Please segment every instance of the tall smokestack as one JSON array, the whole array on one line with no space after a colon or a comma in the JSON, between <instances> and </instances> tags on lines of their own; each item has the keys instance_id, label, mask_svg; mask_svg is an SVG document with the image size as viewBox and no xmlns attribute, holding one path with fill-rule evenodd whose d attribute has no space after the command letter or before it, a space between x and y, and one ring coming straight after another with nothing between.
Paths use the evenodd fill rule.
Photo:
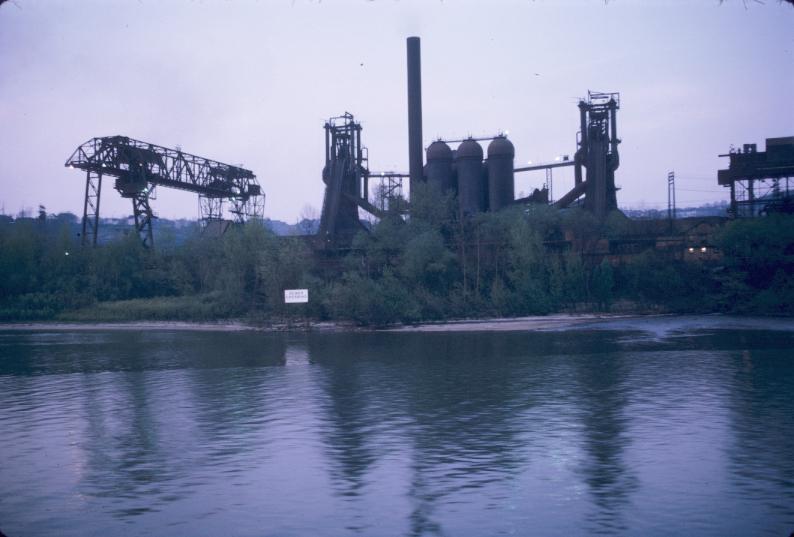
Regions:
<instances>
[{"instance_id":1,"label":"tall smokestack","mask_svg":"<svg viewBox=\"0 0 794 537\"><path fill-rule=\"evenodd\" d=\"M407 69L408 103L409 167L411 194L413 195L415 185L423 182L423 152L422 129L421 82L421 70L420 41L419 37L407 37Z\"/></svg>"}]
</instances>

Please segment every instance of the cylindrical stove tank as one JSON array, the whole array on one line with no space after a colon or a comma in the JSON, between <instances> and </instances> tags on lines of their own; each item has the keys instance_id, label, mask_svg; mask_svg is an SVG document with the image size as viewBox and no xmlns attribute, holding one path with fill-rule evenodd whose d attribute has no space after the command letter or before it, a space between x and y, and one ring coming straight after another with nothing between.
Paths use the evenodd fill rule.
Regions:
<instances>
[{"instance_id":1,"label":"cylindrical stove tank","mask_svg":"<svg viewBox=\"0 0 794 537\"><path fill-rule=\"evenodd\" d=\"M434 142L427 148L426 157L426 175L428 184L436 186L441 193L445 193L456 188L453 171L453 154L451 148L444 142L439 140Z\"/></svg>"},{"instance_id":2,"label":"cylindrical stove tank","mask_svg":"<svg viewBox=\"0 0 794 537\"><path fill-rule=\"evenodd\" d=\"M491 211L497 211L512 204L514 200L514 157L515 153L513 144L504 136L500 136L493 139L489 145L487 151L488 199L488 206Z\"/></svg>"},{"instance_id":3,"label":"cylindrical stove tank","mask_svg":"<svg viewBox=\"0 0 794 537\"><path fill-rule=\"evenodd\" d=\"M460 209L463 214L472 214L484 211L486 207L486 192L483 170L483 150L479 143L472 139L467 139L460 144L455 155L455 161L457 170L458 198Z\"/></svg>"}]
</instances>

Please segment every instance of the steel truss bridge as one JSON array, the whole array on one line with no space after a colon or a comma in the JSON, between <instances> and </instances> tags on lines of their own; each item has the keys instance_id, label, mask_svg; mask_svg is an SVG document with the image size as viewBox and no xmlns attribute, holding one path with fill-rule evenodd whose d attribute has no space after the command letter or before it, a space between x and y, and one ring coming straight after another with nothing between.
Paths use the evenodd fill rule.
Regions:
<instances>
[{"instance_id":1,"label":"steel truss bridge","mask_svg":"<svg viewBox=\"0 0 794 537\"><path fill-rule=\"evenodd\" d=\"M145 247L153 247L152 221L154 217L149 201L155 198L155 188L159 186L193 192L199 195L199 216L203 225L222 221L224 201L230 204L229 211L240 224L252 217L259 218L263 216L265 197L252 171L183 152L179 149L171 149L122 136L96 137L78 147L64 165L86 171L86 184L82 225L82 243L96 245L98 232L100 204L103 176L115 177L114 188L124 197L132 200L135 230Z\"/></svg>"}]
</instances>

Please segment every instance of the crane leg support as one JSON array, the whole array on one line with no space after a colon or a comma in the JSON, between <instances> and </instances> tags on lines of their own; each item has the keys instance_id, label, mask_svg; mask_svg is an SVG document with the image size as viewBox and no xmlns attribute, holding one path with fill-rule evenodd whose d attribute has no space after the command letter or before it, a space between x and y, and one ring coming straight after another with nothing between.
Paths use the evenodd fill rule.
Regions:
<instances>
[{"instance_id":1,"label":"crane leg support","mask_svg":"<svg viewBox=\"0 0 794 537\"><path fill-rule=\"evenodd\" d=\"M87 171L86 178L86 187L84 203L84 211L82 223L82 230L81 241L83 246L90 243L92 246L96 246L98 233L99 217L100 200L102 181L102 174L92 171Z\"/></svg>"},{"instance_id":2,"label":"crane leg support","mask_svg":"<svg viewBox=\"0 0 794 537\"><path fill-rule=\"evenodd\" d=\"M148 189L137 194L132 198L135 223L135 229L142 243L145 248L151 248L153 245L152 220L153 216L149 202Z\"/></svg>"}]
</instances>

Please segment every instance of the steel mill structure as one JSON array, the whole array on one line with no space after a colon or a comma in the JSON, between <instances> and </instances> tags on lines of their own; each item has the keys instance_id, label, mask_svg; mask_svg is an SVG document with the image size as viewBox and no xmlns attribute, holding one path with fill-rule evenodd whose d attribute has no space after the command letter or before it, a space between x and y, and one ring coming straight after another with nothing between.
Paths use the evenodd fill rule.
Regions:
<instances>
[{"instance_id":1,"label":"steel mill structure","mask_svg":"<svg viewBox=\"0 0 794 537\"><path fill-rule=\"evenodd\" d=\"M355 234L365 229L359 218L359 208L379 217L384 217L388 208L394 209L393 200L401 199L402 181L408 175L395 172L371 172L368 167L368 152L361 142L361 126L349 112L340 116L331 118L325 124L325 164L322 174L325 190L319 230L320 248L344 248L350 245ZM383 195L377 204L373 204L368 197L370 175L380 178Z\"/></svg>"},{"instance_id":2,"label":"steel mill structure","mask_svg":"<svg viewBox=\"0 0 794 537\"><path fill-rule=\"evenodd\" d=\"M744 144L742 149L731 149L729 153L719 156L729 158L729 168L718 171L718 184L730 188L730 213L733 217L756 216L772 212L794 212L794 181L790 185L790 180L794 175L794 137L766 138L766 152L757 151L757 144Z\"/></svg>"},{"instance_id":3,"label":"steel mill structure","mask_svg":"<svg viewBox=\"0 0 794 537\"><path fill-rule=\"evenodd\" d=\"M152 221L154 217L150 203L157 187L175 188L198 194L200 217L203 226L223 224L224 202L230 203L229 211L238 222L243 222L252 217L262 218L265 198L253 172L249 170L186 153L178 149L171 149L121 136L112 136L92 139L78 147L64 165L86 171L86 184L82 225L82 243L96 245L97 241L103 176L115 177L114 188L124 197L132 200L135 229L145 247L153 246Z\"/></svg>"},{"instance_id":4,"label":"steel mill structure","mask_svg":"<svg viewBox=\"0 0 794 537\"><path fill-rule=\"evenodd\" d=\"M463 220L479 213L525 204L550 204L557 208L580 207L602 220L618 209L615 174L620 164L617 113L621 106L619 93L590 92L578 103L579 121L574 157L565 156L544 164L515 167L515 147L504 132L488 137L435 140L424 151L422 128L421 50L418 36L407 38L408 172L372 172L369 168L369 154L362 142L362 127L348 111L325 122L325 163L321 174L325 189L318 236L315 245L321 250L344 250L351 246L355 234L368 228L360 221L361 210L382 219L387 213L410 214L411 203L424 192L452 193L457 199L459 217ZM241 222L253 216L262 217L265 197L252 171L121 136L92 139L78 148L65 164L87 172L83 219L83 243L96 244L99 221L99 209L103 175L115 177L115 189L124 197L132 200L135 228L145 246L152 246L152 211L149 202L157 186L186 190L199 194L200 218L205 225L214 224L221 233L230 220L223 220L223 204L227 202L234 219ZM731 216L752 216L771 211L792 211L792 194L788 182L794 171L794 137L767 139L766 152L759 152L753 143L723 156L730 158L730 168L719 171L718 184L731 188ZM515 174L534 171L545 171L545 184L525 197L515 198ZM554 200L553 169L574 167L574 188ZM370 179L380 180L375 198L370 200ZM403 198L403 181L409 179L411 201Z\"/></svg>"},{"instance_id":5,"label":"steel mill structure","mask_svg":"<svg viewBox=\"0 0 794 537\"><path fill-rule=\"evenodd\" d=\"M361 143L361 127L349 113L326 122L326 163L323 172L325 191L320 230L321 244L327 247L348 247L355 233L363 227L359 221L359 208L380 217L388 204L369 202L369 177L382 178L381 192L387 191L392 199L397 199L403 178L409 178L412 202L418 194L420 184L426 184L441 193L453 193L458 200L459 212L462 218L486 211L496 211L517 204L550 203L553 168L575 166L575 187L554 202L554 207L563 208L578 204L601 219L617 208L615 173L619 165L617 126L617 111L620 107L619 93L588 93L588 97L580 101L580 130L574 159L520 168L514 168L515 148L504 132L488 137L432 141L423 155L420 39L410 36L407 41L408 173L371 173L368 168L368 153ZM523 198L515 199L515 172L546 171L546 185ZM480 142L488 142L485 152Z\"/></svg>"}]
</instances>

